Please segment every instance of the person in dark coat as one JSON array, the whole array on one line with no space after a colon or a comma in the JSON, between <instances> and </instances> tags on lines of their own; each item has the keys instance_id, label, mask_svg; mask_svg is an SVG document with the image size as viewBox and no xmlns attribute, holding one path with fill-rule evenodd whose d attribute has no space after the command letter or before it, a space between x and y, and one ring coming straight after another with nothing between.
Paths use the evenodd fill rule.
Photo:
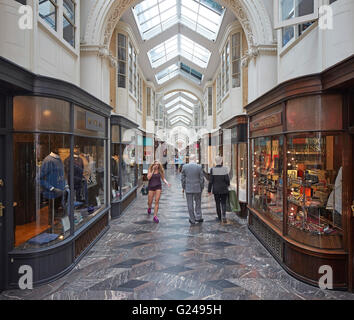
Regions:
<instances>
[{"instance_id":1,"label":"person in dark coat","mask_svg":"<svg viewBox=\"0 0 354 320\"><path fill-rule=\"evenodd\" d=\"M230 181L228 173L228 168L222 166L222 157L218 156L215 158L216 166L211 168L208 188L208 192L210 195L212 191L213 192L215 200L217 213L217 217L218 221L227 222L226 217L226 203L228 195L228 188L230 185Z\"/></svg>"}]
</instances>

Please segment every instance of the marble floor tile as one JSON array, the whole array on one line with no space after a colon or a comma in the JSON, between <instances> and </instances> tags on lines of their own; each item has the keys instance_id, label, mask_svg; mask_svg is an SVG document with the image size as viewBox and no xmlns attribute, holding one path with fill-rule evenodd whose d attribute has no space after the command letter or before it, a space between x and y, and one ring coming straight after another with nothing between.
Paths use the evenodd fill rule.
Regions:
<instances>
[{"instance_id":1,"label":"marble floor tile","mask_svg":"<svg viewBox=\"0 0 354 320\"><path fill-rule=\"evenodd\" d=\"M216 215L214 198L204 191L202 195L202 210L204 222L190 226L186 200L181 192L180 175L167 170L168 181L172 184L171 188L163 188L158 215L160 224L153 223L152 216L147 215L147 197L138 192L137 198L119 218L110 221L110 228L69 273L56 281L30 290L9 290L0 294L0 300L29 300L37 299L60 300L132 300L136 299L151 300L155 299L202 300L334 300L339 299L354 300L354 294L347 292L320 289L306 284L290 276L261 244L248 229L247 221L234 213L227 212L227 224L216 221Z\"/></svg>"}]
</instances>

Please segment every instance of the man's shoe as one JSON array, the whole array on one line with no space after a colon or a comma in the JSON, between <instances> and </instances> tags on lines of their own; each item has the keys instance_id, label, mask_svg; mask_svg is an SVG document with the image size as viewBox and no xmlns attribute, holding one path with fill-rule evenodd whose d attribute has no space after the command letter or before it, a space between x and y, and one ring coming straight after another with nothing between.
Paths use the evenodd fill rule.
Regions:
<instances>
[{"instance_id":1,"label":"man's shoe","mask_svg":"<svg viewBox=\"0 0 354 320\"><path fill-rule=\"evenodd\" d=\"M196 222L201 223L205 220L202 219L198 219L200 220L196 220Z\"/></svg>"},{"instance_id":2,"label":"man's shoe","mask_svg":"<svg viewBox=\"0 0 354 320\"><path fill-rule=\"evenodd\" d=\"M223 223L227 223L227 219L225 218L223 218L222 221Z\"/></svg>"},{"instance_id":3,"label":"man's shoe","mask_svg":"<svg viewBox=\"0 0 354 320\"><path fill-rule=\"evenodd\" d=\"M216 219L216 221L220 221L219 222L221 221L221 217L217 216Z\"/></svg>"},{"instance_id":4,"label":"man's shoe","mask_svg":"<svg viewBox=\"0 0 354 320\"><path fill-rule=\"evenodd\" d=\"M189 220L190 224L195 225L196 223L191 221L189 218Z\"/></svg>"}]
</instances>

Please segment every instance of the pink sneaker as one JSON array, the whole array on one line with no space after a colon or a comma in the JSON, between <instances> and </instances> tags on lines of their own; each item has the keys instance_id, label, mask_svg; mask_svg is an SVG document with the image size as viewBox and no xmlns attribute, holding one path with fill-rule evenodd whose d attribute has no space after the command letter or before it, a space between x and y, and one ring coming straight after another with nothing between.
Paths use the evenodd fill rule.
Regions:
<instances>
[{"instance_id":1,"label":"pink sneaker","mask_svg":"<svg viewBox=\"0 0 354 320\"><path fill-rule=\"evenodd\" d=\"M155 223L159 223L159 218L158 220L157 216L153 216L155 217L153 219Z\"/></svg>"},{"instance_id":2,"label":"pink sneaker","mask_svg":"<svg viewBox=\"0 0 354 320\"><path fill-rule=\"evenodd\" d=\"M150 216L151 212L151 208L148 208L147 212Z\"/></svg>"}]
</instances>

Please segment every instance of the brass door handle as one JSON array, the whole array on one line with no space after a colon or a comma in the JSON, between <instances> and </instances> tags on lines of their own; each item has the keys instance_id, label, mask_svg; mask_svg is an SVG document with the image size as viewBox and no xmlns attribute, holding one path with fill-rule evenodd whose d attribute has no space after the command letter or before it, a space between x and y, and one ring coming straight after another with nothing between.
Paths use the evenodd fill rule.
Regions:
<instances>
[{"instance_id":1,"label":"brass door handle","mask_svg":"<svg viewBox=\"0 0 354 320\"><path fill-rule=\"evenodd\" d=\"M5 209L5 205L4 207L1 201L0 204L0 217L4 216L3 215L3 209Z\"/></svg>"}]
</instances>

